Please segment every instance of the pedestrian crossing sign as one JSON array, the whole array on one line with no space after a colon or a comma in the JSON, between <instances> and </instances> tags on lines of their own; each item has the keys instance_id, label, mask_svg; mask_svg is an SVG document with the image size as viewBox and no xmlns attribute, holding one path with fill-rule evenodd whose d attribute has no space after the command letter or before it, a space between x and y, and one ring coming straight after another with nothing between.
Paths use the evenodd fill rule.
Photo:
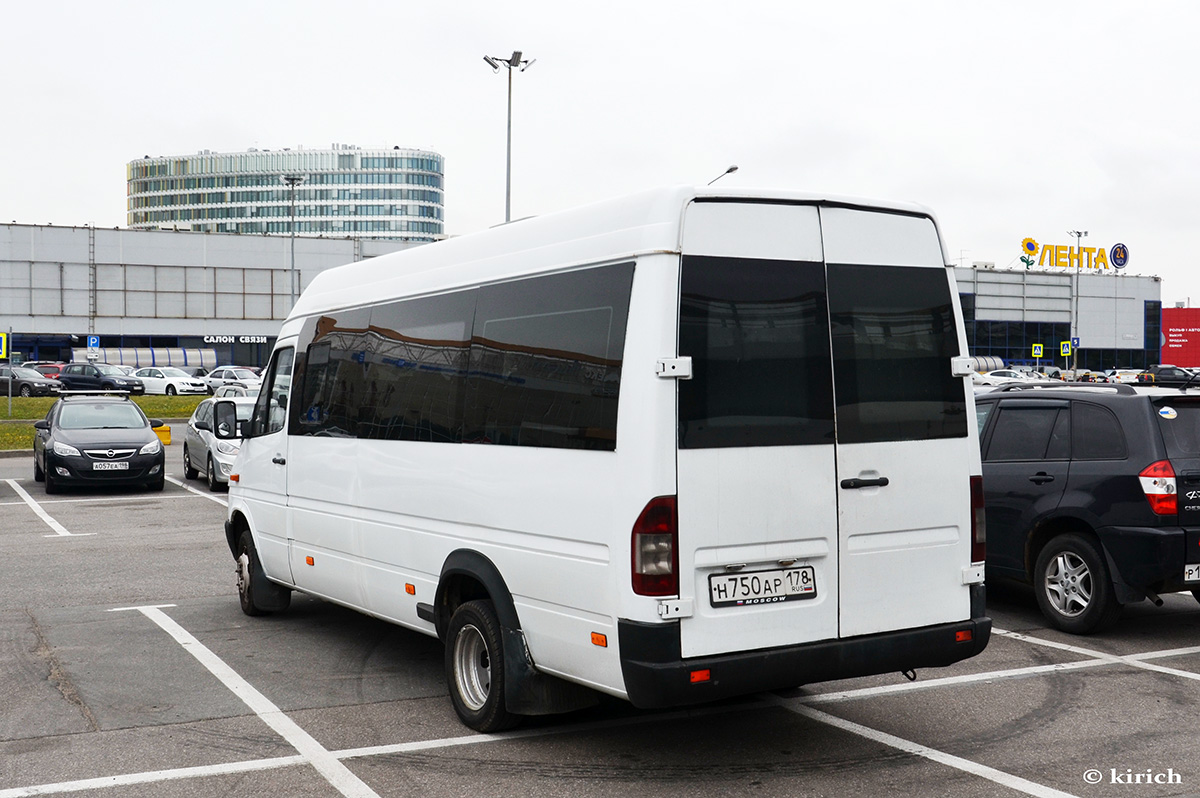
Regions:
<instances>
[{"instance_id":1,"label":"pedestrian crossing sign","mask_svg":"<svg viewBox=\"0 0 1200 798\"><path fill-rule=\"evenodd\" d=\"M1060 344L1060 354L1063 356L1070 356L1072 351L1072 345L1071 341L1061 341Z\"/></svg>"},{"instance_id":2,"label":"pedestrian crossing sign","mask_svg":"<svg viewBox=\"0 0 1200 798\"><path fill-rule=\"evenodd\" d=\"M0 359L8 358L8 337L7 333L0 333Z\"/></svg>"},{"instance_id":3,"label":"pedestrian crossing sign","mask_svg":"<svg viewBox=\"0 0 1200 798\"><path fill-rule=\"evenodd\" d=\"M1043 358L1043 344L1032 344L1032 358Z\"/></svg>"}]
</instances>

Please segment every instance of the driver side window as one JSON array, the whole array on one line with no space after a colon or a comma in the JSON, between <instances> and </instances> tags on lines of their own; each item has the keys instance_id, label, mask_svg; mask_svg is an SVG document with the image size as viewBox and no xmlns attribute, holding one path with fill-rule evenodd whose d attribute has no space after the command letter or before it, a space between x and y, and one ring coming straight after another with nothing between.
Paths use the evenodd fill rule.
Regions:
<instances>
[{"instance_id":1,"label":"driver side window","mask_svg":"<svg viewBox=\"0 0 1200 798\"><path fill-rule=\"evenodd\" d=\"M287 404L290 392L292 369L294 357L294 349L289 347L277 351L264 378L262 387L255 405L251 431L251 435L263 435L282 431L285 425Z\"/></svg>"}]
</instances>

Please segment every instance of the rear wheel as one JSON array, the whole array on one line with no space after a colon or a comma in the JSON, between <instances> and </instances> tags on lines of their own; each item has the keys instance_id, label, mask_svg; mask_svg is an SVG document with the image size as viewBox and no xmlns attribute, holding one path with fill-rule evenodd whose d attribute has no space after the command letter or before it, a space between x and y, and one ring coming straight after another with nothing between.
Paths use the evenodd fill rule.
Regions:
<instances>
[{"instance_id":1,"label":"rear wheel","mask_svg":"<svg viewBox=\"0 0 1200 798\"><path fill-rule=\"evenodd\" d=\"M456 712L465 725L480 732L495 732L511 727L520 721L520 716L508 712L505 705L505 673L501 628L492 603L483 599L460 604L451 618L446 635L445 668L449 691Z\"/></svg>"},{"instance_id":2,"label":"rear wheel","mask_svg":"<svg viewBox=\"0 0 1200 798\"><path fill-rule=\"evenodd\" d=\"M185 443L183 453L184 451L184 473L185 479L192 480L198 478L198 470L193 465L186 445Z\"/></svg>"},{"instance_id":3,"label":"rear wheel","mask_svg":"<svg viewBox=\"0 0 1200 798\"><path fill-rule=\"evenodd\" d=\"M1088 634L1100 630L1114 621L1119 614L1122 606L1115 598L1110 575L1102 554L1094 540L1086 535L1070 533L1052 539L1038 555L1035 570L1035 593L1042 612L1055 627L1072 634Z\"/></svg>"}]
</instances>

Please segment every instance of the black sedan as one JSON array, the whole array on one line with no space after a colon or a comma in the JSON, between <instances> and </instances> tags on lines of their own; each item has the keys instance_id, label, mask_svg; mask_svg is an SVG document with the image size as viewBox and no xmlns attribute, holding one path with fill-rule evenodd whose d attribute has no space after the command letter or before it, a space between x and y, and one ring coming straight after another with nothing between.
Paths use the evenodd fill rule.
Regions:
<instances>
[{"instance_id":1,"label":"black sedan","mask_svg":"<svg viewBox=\"0 0 1200 798\"><path fill-rule=\"evenodd\" d=\"M0 366L0 396L12 395L24 397L53 395L58 394L62 386L57 380L45 376L32 368L18 366L14 367L6 366Z\"/></svg>"},{"instance_id":2,"label":"black sedan","mask_svg":"<svg viewBox=\"0 0 1200 798\"><path fill-rule=\"evenodd\" d=\"M66 485L143 485L152 490L163 490L165 450L153 427L163 425L161 420L147 418L139 407L125 396L76 395L61 397L49 411L45 419L35 422L34 457L34 480L44 482L47 494L56 493Z\"/></svg>"}]
</instances>

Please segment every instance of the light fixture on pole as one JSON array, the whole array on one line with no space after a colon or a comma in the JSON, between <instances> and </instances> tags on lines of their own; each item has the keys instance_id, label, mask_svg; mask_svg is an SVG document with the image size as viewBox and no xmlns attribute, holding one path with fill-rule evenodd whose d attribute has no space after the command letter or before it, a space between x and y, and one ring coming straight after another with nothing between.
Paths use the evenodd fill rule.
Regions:
<instances>
[{"instance_id":1,"label":"light fixture on pole","mask_svg":"<svg viewBox=\"0 0 1200 798\"><path fill-rule=\"evenodd\" d=\"M736 165L730 165L725 171L706 184L707 185L711 185L726 175L731 174L737 171L739 167Z\"/></svg>"},{"instance_id":2,"label":"light fixture on pole","mask_svg":"<svg viewBox=\"0 0 1200 798\"><path fill-rule=\"evenodd\" d=\"M522 60L523 51L514 51L511 57L507 59L492 57L485 55L482 59L497 73L502 66L508 68L508 96L506 174L505 222L509 222L511 218L511 169L512 93L512 73L514 68L522 72L530 67L536 59Z\"/></svg>"},{"instance_id":3,"label":"light fixture on pole","mask_svg":"<svg viewBox=\"0 0 1200 798\"><path fill-rule=\"evenodd\" d=\"M306 180L306 176L298 175L281 175L281 181L288 185L290 197L290 221L289 225L291 242L290 249L290 261L289 276L291 307L294 307L297 296L297 284L295 268L295 187Z\"/></svg>"},{"instance_id":4,"label":"light fixture on pole","mask_svg":"<svg viewBox=\"0 0 1200 798\"><path fill-rule=\"evenodd\" d=\"M1077 237L1076 258L1076 268L1073 293L1074 305L1072 317L1071 331L1072 347L1071 345L1073 379L1077 380L1078 354L1078 347L1074 345L1075 339L1082 337L1078 334L1079 318L1079 282L1080 266L1082 258L1081 238L1088 236L1088 231L1068 230L1068 234Z\"/></svg>"}]
</instances>

